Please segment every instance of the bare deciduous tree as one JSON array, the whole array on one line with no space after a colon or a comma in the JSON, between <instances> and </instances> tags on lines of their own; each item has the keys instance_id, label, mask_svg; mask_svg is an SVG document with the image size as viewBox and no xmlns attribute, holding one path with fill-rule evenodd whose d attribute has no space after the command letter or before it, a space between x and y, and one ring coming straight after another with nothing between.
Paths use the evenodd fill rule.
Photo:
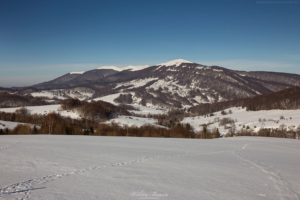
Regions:
<instances>
[{"instance_id":1,"label":"bare deciduous tree","mask_svg":"<svg viewBox=\"0 0 300 200\"><path fill-rule=\"evenodd\" d=\"M228 131L231 137L233 137L234 133L235 135L236 129L236 125L233 123L232 122L230 129L229 127Z\"/></svg>"},{"instance_id":2,"label":"bare deciduous tree","mask_svg":"<svg viewBox=\"0 0 300 200\"><path fill-rule=\"evenodd\" d=\"M280 132L285 132L286 130L286 125L285 124L281 124L278 129Z\"/></svg>"},{"instance_id":3,"label":"bare deciduous tree","mask_svg":"<svg viewBox=\"0 0 300 200\"><path fill-rule=\"evenodd\" d=\"M53 128L57 118L57 114L53 112L49 113L44 119L44 123L48 128L48 134L52 134L53 132Z\"/></svg>"}]
</instances>

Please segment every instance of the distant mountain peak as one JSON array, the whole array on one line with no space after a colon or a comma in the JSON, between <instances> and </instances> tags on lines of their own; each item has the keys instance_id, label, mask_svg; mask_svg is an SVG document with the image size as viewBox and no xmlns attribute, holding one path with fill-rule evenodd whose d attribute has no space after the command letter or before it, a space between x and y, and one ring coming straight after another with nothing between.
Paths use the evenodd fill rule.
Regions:
<instances>
[{"instance_id":1,"label":"distant mountain peak","mask_svg":"<svg viewBox=\"0 0 300 200\"><path fill-rule=\"evenodd\" d=\"M192 62L181 59L175 59L177 60L173 60L166 63L158 64L159 67L159 65L164 66L174 66L174 65L178 66L182 64L183 63L192 63Z\"/></svg>"},{"instance_id":2,"label":"distant mountain peak","mask_svg":"<svg viewBox=\"0 0 300 200\"><path fill-rule=\"evenodd\" d=\"M82 74L86 72L84 71L80 72L70 72L70 74Z\"/></svg>"}]
</instances>

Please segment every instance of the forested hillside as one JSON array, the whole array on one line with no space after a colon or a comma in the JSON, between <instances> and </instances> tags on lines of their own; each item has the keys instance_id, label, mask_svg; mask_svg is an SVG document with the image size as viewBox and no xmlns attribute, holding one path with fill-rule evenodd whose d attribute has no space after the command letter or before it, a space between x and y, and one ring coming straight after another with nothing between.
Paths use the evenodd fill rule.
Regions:
<instances>
[{"instance_id":1,"label":"forested hillside","mask_svg":"<svg viewBox=\"0 0 300 200\"><path fill-rule=\"evenodd\" d=\"M250 98L246 98L228 101L222 102L218 102L210 104L208 103L200 104L196 106L189 108L189 111L195 114L199 115L203 115L233 107L245 107L249 110L254 111L262 110L283 109L283 110L300 109L300 87L292 87L294 88L289 88L281 91L268 94L260 95Z\"/></svg>"}]
</instances>

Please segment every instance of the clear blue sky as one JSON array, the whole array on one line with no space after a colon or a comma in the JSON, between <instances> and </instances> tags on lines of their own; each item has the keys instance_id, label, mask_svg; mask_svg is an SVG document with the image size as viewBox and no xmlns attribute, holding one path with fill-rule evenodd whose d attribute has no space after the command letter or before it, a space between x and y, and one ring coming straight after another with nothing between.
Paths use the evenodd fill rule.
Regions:
<instances>
[{"instance_id":1,"label":"clear blue sky","mask_svg":"<svg viewBox=\"0 0 300 200\"><path fill-rule=\"evenodd\" d=\"M262 1L242 0L238 1L190 0L136 0L122 0L70 1L40 0L36 1L28 0L0 0L0 86L4 87L17 86L24 86L49 80L72 71L85 71L106 65L113 65L119 67L131 65L153 65L180 58L193 62L210 65L214 64L233 69L237 69L250 71L255 70L276 71L300 74L300 1Z\"/></svg>"}]
</instances>

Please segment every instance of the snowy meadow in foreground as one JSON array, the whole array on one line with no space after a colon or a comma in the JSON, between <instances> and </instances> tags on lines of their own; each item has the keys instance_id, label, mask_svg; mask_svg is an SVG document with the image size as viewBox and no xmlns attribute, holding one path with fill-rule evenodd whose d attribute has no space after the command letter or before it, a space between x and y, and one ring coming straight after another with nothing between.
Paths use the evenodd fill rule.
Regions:
<instances>
[{"instance_id":1,"label":"snowy meadow in foreground","mask_svg":"<svg viewBox=\"0 0 300 200\"><path fill-rule=\"evenodd\" d=\"M0 136L0 199L153 199L250 199L299 199L300 193L300 140L253 137L242 137L208 140L157 138L105 137L79 136L29 135L25 136Z\"/></svg>"}]
</instances>

